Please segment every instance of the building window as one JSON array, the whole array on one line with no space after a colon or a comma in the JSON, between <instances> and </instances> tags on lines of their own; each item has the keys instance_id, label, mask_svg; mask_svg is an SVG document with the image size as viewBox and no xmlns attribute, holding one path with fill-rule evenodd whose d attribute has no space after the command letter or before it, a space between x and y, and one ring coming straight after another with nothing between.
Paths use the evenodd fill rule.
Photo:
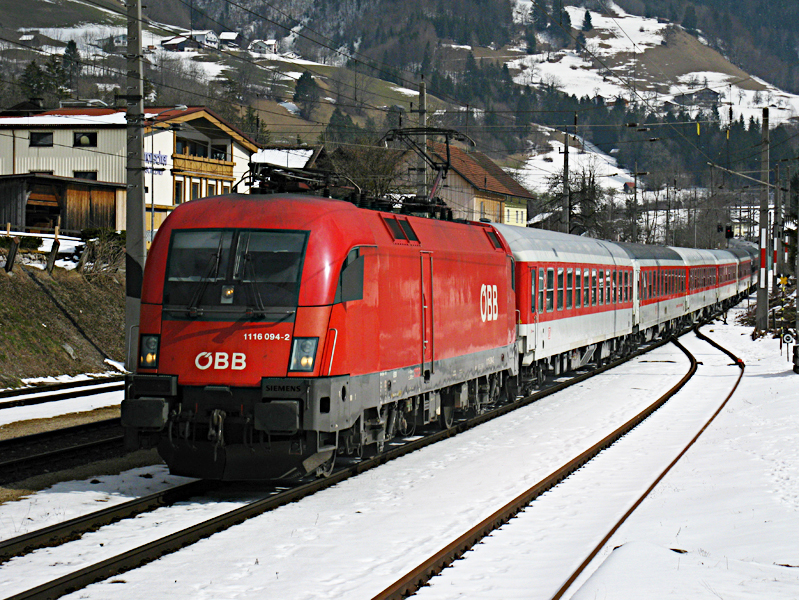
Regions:
<instances>
[{"instance_id":1,"label":"building window","mask_svg":"<svg viewBox=\"0 0 799 600\"><path fill-rule=\"evenodd\" d=\"M191 182L191 193L190 200L195 200L199 198L200 198L200 189L201 185L199 181L195 182Z\"/></svg>"},{"instance_id":2,"label":"building window","mask_svg":"<svg viewBox=\"0 0 799 600\"><path fill-rule=\"evenodd\" d=\"M207 189L207 194L210 198L210 196L215 196L216 194L216 183L210 183L209 181Z\"/></svg>"},{"instance_id":3,"label":"building window","mask_svg":"<svg viewBox=\"0 0 799 600\"><path fill-rule=\"evenodd\" d=\"M231 190L231 186L228 184L223 184L222 189L222 193L225 194L229 194Z\"/></svg>"},{"instance_id":4,"label":"building window","mask_svg":"<svg viewBox=\"0 0 799 600\"><path fill-rule=\"evenodd\" d=\"M173 204L177 205L183 203L183 181L181 180L174 181Z\"/></svg>"},{"instance_id":5,"label":"building window","mask_svg":"<svg viewBox=\"0 0 799 600\"><path fill-rule=\"evenodd\" d=\"M227 147L223 145L211 145L211 158L216 160L220 160L224 161L227 160Z\"/></svg>"},{"instance_id":6,"label":"building window","mask_svg":"<svg viewBox=\"0 0 799 600\"><path fill-rule=\"evenodd\" d=\"M37 132L31 131L30 134L29 143L30 147L53 147L53 132Z\"/></svg>"},{"instance_id":7,"label":"building window","mask_svg":"<svg viewBox=\"0 0 799 600\"><path fill-rule=\"evenodd\" d=\"M73 171L73 177L77 179L81 179L97 181L97 171Z\"/></svg>"},{"instance_id":8,"label":"building window","mask_svg":"<svg viewBox=\"0 0 799 600\"><path fill-rule=\"evenodd\" d=\"M73 137L73 147L97 147L97 132L74 132Z\"/></svg>"}]
</instances>

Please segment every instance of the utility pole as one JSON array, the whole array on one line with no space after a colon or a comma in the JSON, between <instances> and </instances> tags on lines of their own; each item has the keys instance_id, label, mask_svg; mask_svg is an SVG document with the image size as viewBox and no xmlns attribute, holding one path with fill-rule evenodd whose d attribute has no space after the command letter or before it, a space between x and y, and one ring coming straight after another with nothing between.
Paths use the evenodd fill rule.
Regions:
<instances>
[{"instance_id":1,"label":"utility pole","mask_svg":"<svg viewBox=\"0 0 799 600\"><path fill-rule=\"evenodd\" d=\"M145 253L144 234L145 230L143 148L143 133L142 129L144 116L143 96L142 33L142 13L140 0L128 0L127 11L128 42L126 99L127 111L127 148L126 169L127 173L126 208L126 280L125 329L126 359L125 366L128 371L134 371L137 365L139 317Z\"/></svg>"},{"instance_id":2,"label":"utility pole","mask_svg":"<svg viewBox=\"0 0 799 600\"><path fill-rule=\"evenodd\" d=\"M634 166L635 169L634 174L634 195L632 217L632 242L636 243L638 240L637 221L638 203L637 199L638 179L638 174L637 161L635 161Z\"/></svg>"},{"instance_id":3,"label":"utility pole","mask_svg":"<svg viewBox=\"0 0 799 600\"><path fill-rule=\"evenodd\" d=\"M417 174L417 196L421 199L427 197L426 182L427 184L427 163L421 154L418 159ZM419 128L426 128L427 124L426 117L426 84L423 79L419 85ZM427 153L427 136L425 132L420 135L420 147Z\"/></svg>"},{"instance_id":4,"label":"utility pole","mask_svg":"<svg viewBox=\"0 0 799 600\"><path fill-rule=\"evenodd\" d=\"M768 311L769 293L767 282L768 214L769 186L769 147L770 143L769 132L769 107L763 107L762 128L761 163L761 178L759 222L759 237L760 263L755 326L756 330L765 331L768 327Z\"/></svg>"},{"instance_id":5,"label":"utility pole","mask_svg":"<svg viewBox=\"0 0 799 600\"><path fill-rule=\"evenodd\" d=\"M773 272L772 283L773 281L773 292L776 294L779 288L779 282L778 277L783 274L784 268L782 261L782 253L779 248L782 236L781 231L781 212L782 208L781 191L781 176L779 162L775 166L775 175L774 202L775 206L772 238L773 252L773 258L772 262Z\"/></svg>"},{"instance_id":6,"label":"utility pole","mask_svg":"<svg viewBox=\"0 0 799 600\"><path fill-rule=\"evenodd\" d=\"M563 192L562 201L561 231L568 234L570 231L570 199L569 176L569 142L568 127L564 127L564 141L565 145L564 152Z\"/></svg>"}]
</instances>

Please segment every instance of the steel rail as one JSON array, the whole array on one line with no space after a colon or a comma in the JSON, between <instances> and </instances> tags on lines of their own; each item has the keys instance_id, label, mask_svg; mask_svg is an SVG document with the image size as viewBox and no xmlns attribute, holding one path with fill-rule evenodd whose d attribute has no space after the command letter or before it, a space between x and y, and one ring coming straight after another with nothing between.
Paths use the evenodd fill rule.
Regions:
<instances>
[{"instance_id":1,"label":"steel rail","mask_svg":"<svg viewBox=\"0 0 799 600\"><path fill-rule=\"evenodd\" d=\"M51 393L51 389L43 389L27 390L23 393L17 393L0 396L0 410L24 406L29 406L84 397L105 393L124 391L125 383L114 384L114 382L93 382L80 386L69 386L68 391ZM12 398L6 401L1 398Z\"/></svg>"},{"instance_id":2,"label":"steel rail","mask_svg":"<svg viewBox=\"0 0 799 600\"><path fill-rule=\"evenodd\" d=\"M691 363L688 372L670 389L658 399L614 431L567 463L554 471L452 542L447 545L376 595L372 600L398 600L413 595L416 591L490 533L505 524L521 510L542 494L551 489L605 449L610 446L637 426L663 405L687 383L697 370L697 360L683 347L671 338L665 341L672 341L687 355Z\"/></svg>"},{"instance_id":3,"label":"steel rail","mask_svg":"<svg viewBox=\"0 0 799 600\"><path fill-rule=\"evenodd\" d=\"M12 538L0 541L0 563L45 547L53 547L79 538L85 534L126 518L131 518L164 506L168 506L218 487L217 483L199 480L184 484L84 515Z\"/></svg>"},{"instance_id":4,"label":"steel rail","mask_svg":"<svg viewBox=\"0 0 799 600\"><path fill-rule=\"evenodd\" d=\"M694 326L696 336L728 356L734 361L733 366L737 366L740 370L733 388L718 408L698 432L674 459L642 494L631 507L610 530L552 597L552 600L559 600L610 539L613 535L629 517L642 503L669 472L694 444L726 406L738 387L745 371L745 364L741 359L728 350L706 336L699 331L699 326ZM685 353L687 350L681 347Z\"/></svg>"},{"instance_id":5,"label":"steel rail","mask_svg":"<svg viewBox=\"0 0 799 600\"><path fill-rule=\"evenodd\" d=\"M113 450L123 447L124 436L121 432L120 418L116 418L78 425L19 437L0 440L0 456L7 456L18 452L21 456L0 461L0 481L12 481L8 474L24 469L28 469L37 464L44 464L51 468L54 462L82 457L87 452L103 449ZM44 451L39 451L34 454L22 454L21 450L25 448L35 448L61 442L61 446ZM112 431L98 439L70 443L69 438L97 435L108 429Z\"/></svg>"},{"instance_id":6,"label":"steel rail","mask_svg":"<svg viewBox=\"0 0 799 600\"><path fill-rule=\"evenodd\" d=\"M0 399L5 398L20 396L33 393L44 393L76 388L87 387L120 381L124 381L124 375L115 375L111 376L106 376L85 380L33 386L13 389L0 390Z\"/></svg>"},{"instance_id":7,"label":"steel rail","mask_svg":"<svg viewBox=\"0 0 799 600\"><path fill-rule=\"evenodd\" d=\"M313 481L270 497L259 500L162 538L153 541L114 557L102 561L10 597L6 600L33 600L55 598L91 584L145 564L263 513L299 500L387 462L448 438L576 384L592 376L610 369L669 342L668 338L654 343L593 371L582 374L509 404L505 405L436 433L389 450L351 466L334 471L330 477Z\"/></svg>"}]
</instances>

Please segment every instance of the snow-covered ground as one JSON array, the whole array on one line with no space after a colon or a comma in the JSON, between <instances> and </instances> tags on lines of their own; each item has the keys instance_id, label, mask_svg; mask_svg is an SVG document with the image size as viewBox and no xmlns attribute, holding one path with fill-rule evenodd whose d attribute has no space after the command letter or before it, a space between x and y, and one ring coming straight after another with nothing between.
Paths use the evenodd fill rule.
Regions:
<instances>
[{"instance_id":1,"label":"snow-covered ground","mask_svg":"<svg viewBox=\"0 0 799 600\"><path fill-rule=\"evenodd\" d=\"M302 501L261 516L148 565L72 594L72 598L157 598L185 597L370 598L442 545L462 533L609 429L673 384L687 369L687 360L675 347L667 346L657 352L452 439L383 466ZM749 329L732 324L733 310L729 325L715 324L703 330L740 355L748 366L741 385L725 410L612 539L569 593L575 598L716 597L794 598L799 590L799 569L782 565L799 565L799 432L797 379L776 339L750 340ZM612 515L621 515L673 457L673 450L697 432L721 400L720 392L731 388L737 371L726 357L690 335L683 338L703 363L698 378L650 421L542 498L460 560L419 597L549 598L586 554L585 532L570 535L570 527L595 520L602 526L590 542L595 545L606 532ZM49 565L99 560L107 553L161 534L160 520L186 520L205 511L187 507L185 513L157 513L123 530L100 529L75 554L45 550L0 567L6 592L25 584L25 573L53 570ZM76 482L70 492L43 491L17 503L0 507L0 522L19 529L22 514L35 515L23 525L29 529L52 521L51 512L74 512L73 503L87 507L99 497L91 484ZM165 481L163 467L128 475L127 483L104 476L101 487L106 496L136 492L130 481L148 473ZM506 556L534 556L539 548L555 549L555 559L512 560ZM524 531L524 520L534 524Z\"/></svg>"}]
</instances>

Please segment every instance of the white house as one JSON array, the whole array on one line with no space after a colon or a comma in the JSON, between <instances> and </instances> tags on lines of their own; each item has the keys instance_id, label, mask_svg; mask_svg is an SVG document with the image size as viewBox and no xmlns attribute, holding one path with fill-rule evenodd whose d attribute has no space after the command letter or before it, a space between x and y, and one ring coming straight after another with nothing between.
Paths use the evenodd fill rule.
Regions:
<instances>
[{"instance_id":1,"label":"white house","mask_svg":"<svg viewBox=\"0 0 799 600\"><path fill-rule=\"evenodd\" d=\"M233 186L246 173L251 155L258 150L257 143L206 107L190 107L184 110L164 108L145 108L144 143L145 197L148 231L154 222L155 230L177 204L204 197L230 192ZM127 183L126 168L127 125L124 110L112 108L62 108L27 117L0 117L0 175L14 175L35 173L73 179L122 184ZM125 211L123 206L117 206L117 229L125 229ZM117 203L124 203L124 189Z\"/></svg>"},{"instance_id":2,"label":"white house","mask_svg":"<svg viewBox=\"0 0 799 600\"><path fill-rule=\"evenodd\" d=\"M190 31L188 35L193 39L199 43L201 47L217 49L219 48L219 39L215 32L211 30L200 30L198 31Z\"/></svg>"},{"instance_id":3,"label":"white house","mask_svg":"<svg viewBox=\"0 0 799 600\"><path fill-rule=\"evenodd\" d=\"M251 43L248 48L252 52L262 54L276 54L278 50L278 42L274 39L267 40L256 40Z\"/></svg>"},{"instance_id":4,"label":"white house","mask_svg":"<svg viewBox=\"0 0 799 600\"><path fill-rule=\"evenodd\" d=\"M230 48L239 48L242 42L242 36L237 32L222 32L219 36L219 42L220 44Z\"/></svg>"}]
</instances>

